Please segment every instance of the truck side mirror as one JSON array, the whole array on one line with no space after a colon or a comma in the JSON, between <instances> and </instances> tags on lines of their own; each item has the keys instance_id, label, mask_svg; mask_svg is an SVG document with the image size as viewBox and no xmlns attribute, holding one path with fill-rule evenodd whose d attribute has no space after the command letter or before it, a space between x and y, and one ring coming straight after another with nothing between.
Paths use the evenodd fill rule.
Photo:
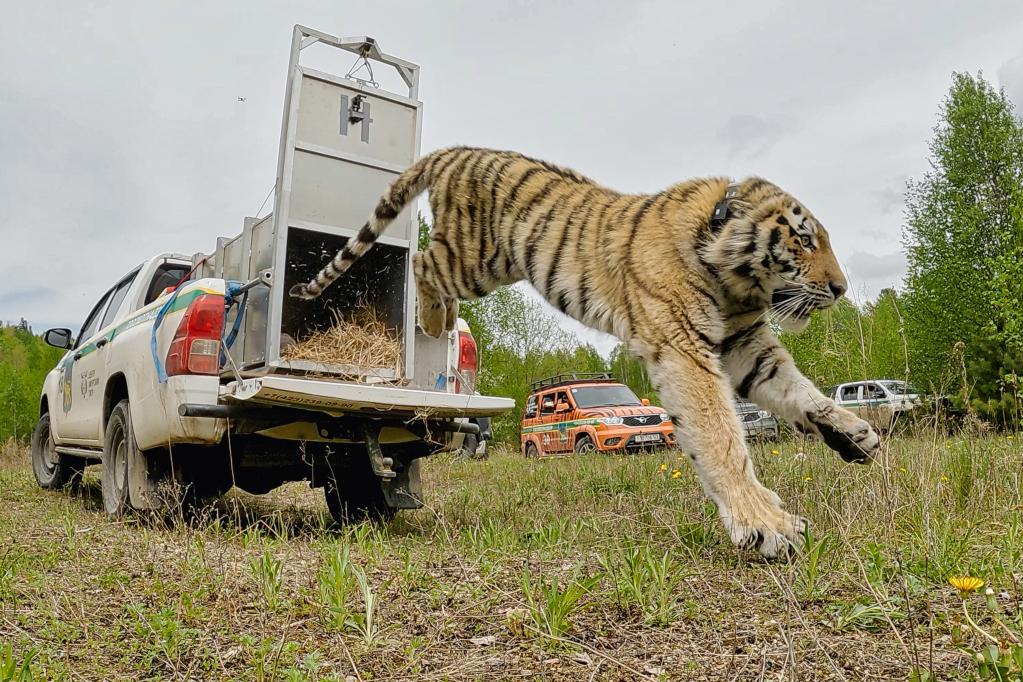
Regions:
<instances>
[{"instance_id":1,"label":"truck side mirror","mask_svg":"<svg viewBox=\"0 0 1023 682\"><path fill-rule=\"evenodd\" d=\"M651 401L647 398L642 398L640 403L644 406L649 406Z\"/></svg>"},{"instance_id":2,"label":"truck side mirror","mask_svg":"<svg viewBox=\"0 0 1023 682\"><path fill-rule=\"evenodd\" d=\"M46 331L43 335L43 339L47 344L62 349L69 349L72 345L72 333L70 329L64 328L54 328Z\"/></svg>"}]
</instances>

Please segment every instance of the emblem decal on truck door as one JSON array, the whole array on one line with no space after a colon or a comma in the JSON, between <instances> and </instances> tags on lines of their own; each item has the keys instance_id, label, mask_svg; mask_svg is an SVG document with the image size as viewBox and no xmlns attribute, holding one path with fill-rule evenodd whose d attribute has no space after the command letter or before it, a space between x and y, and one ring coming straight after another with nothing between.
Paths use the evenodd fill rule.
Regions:
<instances>
[{"instance_id":1,"label":"emblem decal on truck door","mask_svg":"<svg viewBox=\"0 0 1023 682\"><path fill-rule=\"evenodd\" d=\"M64 363L62 367L61 377L59 383L59 390L62 396L62 408L65 415L71 410L73 394L72 390L73 374L73 362L68 358Z\"/></svg>"}]
</instances>

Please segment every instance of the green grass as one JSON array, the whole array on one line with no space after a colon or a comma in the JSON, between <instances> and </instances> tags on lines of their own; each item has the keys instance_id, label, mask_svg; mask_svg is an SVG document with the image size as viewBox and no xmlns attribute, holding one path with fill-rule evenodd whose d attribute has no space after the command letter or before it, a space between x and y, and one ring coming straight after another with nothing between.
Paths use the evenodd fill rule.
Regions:
<instances>
[{"instance_id":1,"label":"green grass","mask_svg":"<svg viewBox=\"0 0 1023 682\"><path fill-rule=\"evenodd\" d=\"M951 575L978 575L995 593L966 596L967 613L988 633L1019 632L1023 555L1023 459L1015 440L1002 436L894 439L871 467L848 466L818 443L803 441L753 447L761 478L814 527L806 551L789 563L769 563L731 548L682 453L528 461L498 448L487 462L432 459L423 465L428 506L383 525L331 529L320 493L295 483L262 498L233 492L189 526L138 518L110 520L102 513L97 476L91 470L78 494L47 492L35 487L25 449L8 445L0 456L0 679L219 679L312 680L637 679L974 679L980 668L967 650L991 657L984 635L964 622L964 603L947 581Z\"/></svg>"}]
</instances>

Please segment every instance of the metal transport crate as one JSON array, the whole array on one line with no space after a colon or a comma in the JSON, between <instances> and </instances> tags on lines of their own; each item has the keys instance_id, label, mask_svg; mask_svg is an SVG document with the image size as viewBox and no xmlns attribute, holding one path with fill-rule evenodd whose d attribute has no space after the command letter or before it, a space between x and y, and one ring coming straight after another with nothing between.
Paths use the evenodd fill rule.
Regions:
<instances>
[{"instance_id":1,"label":"metal transport crate","mask_svg":"<svg viewBox=\"0 0 1023 682\"><path fill-rule=\"evenodd\" d=\"M194 255L199 275L246 282L262 276L269 286L249 289L242 322L230 354L242 373L248 376L280 372L354 376L363 379L413 379L415 364L415 293L410 260L418 245L418 222L409 206L395 219L371 250L317 300L303 301L287 296L290 286L310 279L363 226L383 191L419 155L422 105L418 98L419 66L382 52L372 37L340 38L297 25L293 34L277 172L273 213L266 216L245 219L241 235L218 239L214 253ZM394 368L337 366L281 358L281 345L332 325L335 315L350 313L358 306L368 306L390 327L396 329L404 351L402 376L394 377ZM383 64L395 69L408 90L402 94L378 88L369 69L369 80L319 71L302 62L303 52L315 44L353 55L358 62ZM233 325L237 305L225 323Z\"/></svg>"}]
</instances>

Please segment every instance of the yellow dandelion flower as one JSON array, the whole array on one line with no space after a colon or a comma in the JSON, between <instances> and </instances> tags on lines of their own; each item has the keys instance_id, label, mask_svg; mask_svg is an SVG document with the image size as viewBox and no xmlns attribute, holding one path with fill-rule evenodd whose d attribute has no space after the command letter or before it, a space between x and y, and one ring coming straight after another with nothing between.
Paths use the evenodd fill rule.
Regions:
<instances>
[{"instance_id":1,"label":"yellow dandelion flower","mask_svg":"<svg viewBox=\"0 0 1023 682\"><path fill-rule=\"evenodd\" d=\"M680 478L682 475L681 471L676 469L672 472L671 477L671 478L676 479Z\"/></svg>"},{"instance_id":2,"label":"yellow dandelion flower","mask_svg":"<svg viewBox=\"0 0 1023 682\"><path fill-rule=\"evenodd\" d=\"M902 473L907 473L907 469L904 467L898 467L898 471L899 471Z\"/></svg>"},{"instance_id":3,"label":"yellow dandelion flower","mask_svg":"<svg viewBox=\"0 0 1023 682\"><path fill-rule=\"evenodd\" d=\"M772 450L771 451L771 455L776 456L777 456L781 453L778 450L774 449Z\"/></svg>"},{"instance_id":4,"label":"yellow dandelion flower","mask_svg":"<svg viewBox=\"0 0 1023 682\"><path fill-rule=\"evenodd\" d=\"M974 592L984 585L984 581L980 578L969 576L954 576L948 579L949 584L958 590L963 595Z\"/></svg>"},{"instance_id":5,"label":"yellow dandelion flower","mask_svg":"<svg viewBox=\"0 0 1023 682\"><path fill-rule=\"evenodd\" d=\"M948 477L943 475L943 476L939 477L942 482L948 482L949 480L949 478Z\"/></svg>"},{"instance_id":6,"label":"yellow dandelion flower","mask_svg":"<svg viewBox=\"0 0 1023 682\"><path fill-rule=\"evenodd\" d=\"M812 481L812 476L810 476L808 475L803 478L804 481Z\"/></svg>"},{"instance_id":7,"label":"yellow dandelion flower","mask_svg":"<svg viewBox=\"0 0 1023 682\"><path fill-rule=\"evenodd\" d=\"M660 463L659 470L662 471L667 471L668 469L668 465L663 463L661 465Z\"/></svg>"}]
</instances>

